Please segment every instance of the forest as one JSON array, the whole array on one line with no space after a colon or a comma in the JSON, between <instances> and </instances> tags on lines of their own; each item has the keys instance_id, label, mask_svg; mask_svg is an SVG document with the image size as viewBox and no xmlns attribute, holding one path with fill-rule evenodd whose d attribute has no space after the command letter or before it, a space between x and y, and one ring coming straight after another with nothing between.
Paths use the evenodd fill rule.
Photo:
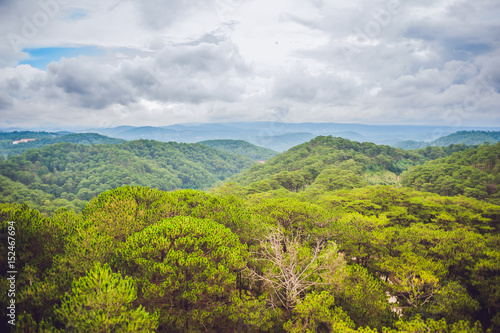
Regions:
<instances>
[{"instance_id":1,"label":"forest","mask_svg":"<svg viewBox=\"0 0 500 333\"><path fill-rule=\"evenodd\" d=\"M49 213L60 207L81 210L87 201L101 192L126 185L137 185L151 187L166 191L185 188L205 189L252 165L255 161L243 156L228 153L199 144L165 143L146 140L140 140L112 145L91 145L64 143L59 143L38 149L28 150L24 154L10 157L0 161L0 202L25 202L40 209L43 213Z\"/></svg>"},{"instance_id":2,"label":"forest","mask_svg":"<svg viewBox=\"0 0 500 333\"><path fill-rule=\"evenodd\" d=\"M248 155L247 145L230 142L214 142L223 151L201 144L164 143L142 140L110 145L87 145L59 143L0 160L1 187L0 220L3 235L15 231L16 299L16 324L12 332L455 332L500 332L500 226L499 175L500 143L469 146L463 144L408 150L322 135L259 163ZM4 240L2 246L2 267L7 267L9 244ZM2 318L7 318L8 294L1 293ZM9 281L2 270L1 290L9 290ZM10 329L6 322L0 330Z\"/></svg>"},{"instance_id":3,"label":"forest","mask_svg":"<svg viewBox=\"0 0 500 333\"><path fill-rule=\"evenodd\" d=\"M0 132L0 155L6 157L12 155L18 155L30 149L39 148L56 143L66 142L69 143L93 145L94 144L114 144L126 142L125 140L107 137L96 133L80 133L58 132L47 132L19 131L13 132ZM36 139L33 141L24 142L16 145L12 142L22 139Z\"/></svg>"}]
</instances>

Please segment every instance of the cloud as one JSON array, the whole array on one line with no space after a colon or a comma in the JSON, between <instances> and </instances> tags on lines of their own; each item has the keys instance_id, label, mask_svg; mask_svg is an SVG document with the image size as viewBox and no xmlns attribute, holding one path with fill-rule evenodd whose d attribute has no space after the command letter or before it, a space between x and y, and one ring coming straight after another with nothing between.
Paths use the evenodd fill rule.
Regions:
<instances>
[{"instance_id":1,"label":"cloud","mask_svg":"<svg viewBox=\"0 0 500 333\"><path fill-rule=\"evenodd\" d=\"M204 101L237 101L245 90L245 78L251 76L251 69L246 65L234 44L217 40L217 44L203 42L177 46L170 45L148 56L136 56L132 59L125 58L113 64L100 62L92 58L82 56L49 63L46 71L37 70L27 65L21 65L7 70L0 76L2 85L7 93L18 98L37 100L50 104L55 99L72 107L81 107L87 109L103 109L116 105L129 106L145 100L175 103L189 103L198 104Z\"/></svg>"},{"instance_id":2,"label":"cloud","mask_svg":"<svg viewBox=\"0 0 500 333\"><path fill-rule=\"evenodd\" d=\"M336 2L316 0L278 0L271 2L263 0L147 1L90 0L85 2L61 2L57 13L17 50L9 45L9 33L22 34L23 24L43 9L37 0L0 1L0 92L0 111L19 125L25 123L131 124L154 125L178 122L258 120L303 121L332 121L374 123L408 123L454 125L459 122L487 126L499 123L500 81L500 19L494 14L500 12L500 3L494 0L474 1L470 0L416 1L393 0ZM67 53L64 57L50 56L45 60L49 65L32 68L26 48L34 50L53 49L75 50L81 48L103 50L98 54ZM276 120L276 108L288 111L283 113Z\"/></svg>"}]
</instances>

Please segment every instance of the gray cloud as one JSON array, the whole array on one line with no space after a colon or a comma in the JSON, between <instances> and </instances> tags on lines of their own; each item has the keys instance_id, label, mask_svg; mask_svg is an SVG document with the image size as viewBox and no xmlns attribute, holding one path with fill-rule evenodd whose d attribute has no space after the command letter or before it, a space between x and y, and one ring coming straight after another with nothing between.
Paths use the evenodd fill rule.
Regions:
<instances>
[{"instance_id":1,"label":"gray cloud","mask_svg":"<svg viewBox=\"0 0 500 333\"><path fill-rule=\"evenodd\" d=\"M251 74L251 69L244 62L235 46L229 42L221 42L216 45L202 42L194 45L168 46L146 58L137 56L132 59L125 59L113 65L94 61L86 57L64 59L59 62L53 62L48 65L46 73L39 71L37 75L13 69L10 76L4 78L2 85L7 93L13 96L35 98L58 99L72 106L93 109L103 109L115 104L126 106L136 103L141 99L156 101L192 103L197 104L207 100L238 101L244 90L244 78Z\"/></svg>"},{"instance_id":2,"label":"gray cloud","mask_svg":"<svg viewBox=\"0 0 500 333\"><path fill-rule=\"evenodd\" d=\"M184 20L189 20L192 15L200 10L207 11L215 11L214 0L192 0L188 1L180 0L171 0L167 1L161 0L156 0L142 1L138 0L133 2L141 16L142 21L145 25L154 30L175 24L177 22Z\"/></svg>"},{"instance_id":3,"label":"gray cloud","mask_svg":"<svg viewBox=\"0 0 500 333\"><path fill-rule=\"evenodd\" d=\"M10 32L20 32L23 16L30 17L41 8L35 0L5 1L0 1L2 25L0 32L0 109L11 121L41 121L58 123L63 113L66 122L121 124L165 124L175 122L230 120L275 120L276 104L286 109L285 121L352 121L370 123L419 123L453 125L460 123L490 126L500 123L500 35L499 2L494 0L399 1L395 0L380 1L334 2L321 0L277 2L258 0L135 1L95 0L70 2L25 45L32 48L63 46L96 46L105 51L103 55L56 60L42 70L16 64L26 58L26 54L11 47L8 38Z\"/></svg>"},{"instance_id":4,"label":"gray cloud","mask_svg":"<svg viewBox=\"0 0 500 333\"><path fill-rule=\"evenodd\" d=\"M9 96L6 92L0 91L0 110L9 108L9 107L13 106L13 98Z\"/></svg>"}]
</instances>

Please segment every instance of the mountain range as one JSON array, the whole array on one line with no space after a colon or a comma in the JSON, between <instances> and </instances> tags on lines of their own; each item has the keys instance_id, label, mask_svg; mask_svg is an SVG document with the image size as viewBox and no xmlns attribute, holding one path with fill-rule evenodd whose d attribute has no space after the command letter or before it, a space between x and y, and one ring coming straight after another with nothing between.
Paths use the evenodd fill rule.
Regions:
<instances>
[{"instance_id":1,"label":"mountain range","mask_svg":"<svg viewBox=\"0 0 500 333\"><path fill-rule=\"evenodd\" d=\"M193 123L156 127L146 126L142 127L122 126L111 128L98 128L88 129L83 132L93 132L116 138L128 140L147 139L166 142L171 141L191 143L209 140L228 139L245 141L280 152L302 143L307 142L317 136L329 136L340 137L359 142L372 142L376 144L395 145L402 141L408 140L428 142L459 131L470 131L474 130L489 131L499 131L500 127L473 127L429 126L389 125L373 125L330 123L292 123L270 122L234 122L232 123Z\"/></svg>"}]
</instances>

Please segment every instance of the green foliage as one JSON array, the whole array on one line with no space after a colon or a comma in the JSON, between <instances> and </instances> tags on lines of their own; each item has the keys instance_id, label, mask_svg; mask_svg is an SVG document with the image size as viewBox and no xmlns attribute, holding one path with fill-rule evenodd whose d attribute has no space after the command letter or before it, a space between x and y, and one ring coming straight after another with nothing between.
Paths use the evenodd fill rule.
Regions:
<instances>
[{"instance_id":1,"label":"green foliage","mask_svg":"<svg viewBox=\"0 0 500 333\"><path fill-rule=\"evenodd\" d=\"M152 315L145 311L143 307L133 308L132 303L137 297L137 292L134 281L129 277L124 278L118 273L112 273L111 269L107 264L103 266L96 264L94 268L83 277L73 282L71 294L66 294L60 307L55 310L56 317L65 324L65 330L73 330L77 332L154 332L158 325L158 315Z\"/></svg>"},{"instance_id":2,"label":"green foliage","mask_svg":"<svg viewBox=\"0 0 500 333\"><path fill-rule=\"evenodd\" d=\"M475 323L474 325L470 325L468 322L462 321L452 324L447 324L445 320L441 320L437 321L429 318L425 322L420 316L416 316L413 320L409 321L400 320L396 324L396 330L386 329L383 330L384 333L402 332L407 333L419 333L423 332L436 333L479 333L483 332L479 323Z\"/></svg>"},{"instance_id":3,"label":"green foliage","mask_svg":"<svg viewBox=\"0 0 500 333\"><path fill-rule=\"evenodd\" d=\"M347 314L339 307L334 307L334 297L325 292L318 293L312 292L294 308L293 318L286 323L284 327L287 332L295 333L308 332L306 333L321 332L336 332L340 333L347 332L355 332L354 328L354 324Z\"/></svg>"},{"instance_id":4,"label":"green foliage","mask_svg":"<svg viewBox=\"0 0 500 333\"><path fill-rule=\"evenodd\" d=\"M255 163L247 158L227 153L198 144L164 143L142 140L118 145L81 145L62 143L44 147L37 150L29 150L19 156L12 156L6 160L0 160L0 202L27 202L32 207L40 208L44 213L53 213L58 207L64 207L78 211L82 209L85 202L104 191L126 185L139 185L152 187L167 191L179 188L207 188Z\"/></svg>"},{"instance_id":5,"label":"green foliage","mask_svg":"<svg viewBox=\"0 0 500 333\"><path fill-rule=\"evenodd\" d=\"M357 327L371 327L380 330L385 326L390 326L395 318L395 313L391 310L382 280L373 275L365 268L355 264L347 266L345 277L334 290L338 296L336 296L336 304L340 306L349 316L353 320Z\"/></svg>"},{"instance_id":6,"label":"green foliage","mask_svg":"<svg viewBox=\"0 0 500 333\"><path fill-rule=\"evenodd\" d=\"M262 161L266 161L277 155L278 153L270 149L262 147L257 146L242 140L205 140L198 143L230 153L241 155L249 158L253 160Z\"/></svg>"},{"instance_id":7,"label":"green foliage","mask_svg":"<svg viewBox=\"0 0 500 333\"><path fill-rule=\"evenodd\" d=\"M252 161L197 144L189 145L140 141L111 146L53 145L0 162L3 200L13 202L29 198L29 203L56 208L55 201L78 198L80 191L89 198L104 189L131 182L133 176L151 187L127 186L109 190L91 198L81 213L61 208L49 218L24 204L0 203L1 233L7 234L10 220L16 224L16 263L18 274L16 301L19 323L25 331L50 332L86 324L80 331L100 329L94 320L123 326L108 331L140 330L126 326L144 323L151 331L157 317L159 332L232 332L237 331L310 332L479 332L480 324L470 325L476 320L492 332L500 329L500 206L495 204L495 192L484 201L463 196L447 197L411 188L388 185L368 186L380 183L397 183L398 173L427 160L451 155L421 168L447 163L446 174L431 170L442 189L454 189L464 174L475 189L480 190L483 179L473 169L496 181L498 145L464 150L462 146L434 147L415 152L327 137L318 138L251 168L236 178L240 183L227 183L209 193L188 189L167 192L162 190L186 186L197 187L227 178ZM2 262L6 264L8 246L1 242ZM9 282L3 272L0 287L7 291ZM4 313L8 299L4 292L0 299ZM118 179L112 183L113 172L118 172Z\"/></svg>"},{"instance_id":8,"label":"green foliage","mask_svg":"<svg viewBox=\"0 0 500 333\"><path fill-rule=\"evenodd\" d=\"M425 160L422 156L412 152L406 152L402 150L366 142L362 143L350 141L346 139L319 136L307 143L294 147L261 165L255 165L232 179L243 186L253 185L247 189L254 192L261 192L282 187L290 191L298 191L310 186L326 191L342 188L350 188L361 187L367 184L393 183L397 182L397 175L411 166L416 165ZM387 173L394 175L393 179L387 177ZM267 186L262 185L265 180L269 182ZM261 184L259 189L252 184Z\"/></svg>"},{"instance_id":9,"label":"green foliage","mask_svg":"<svg viewBox=\"0 0 500 333\"><path fill-rule=\"evenodd\" d=\"M485 145L472 149L456 153L450 156L432 161L420 166L415 167L403 175L403 185L409 186L419 190L426 191L448 196L460 195L480 199L489 199L498 201L500 197L500 143L493 145Z\"/></svg>"},{"instance_id":10,"label":"green foliage","mask_svg":"<svg viewBox=\"0 0 500 333\"><path fill-rule=\"evenodd\" d=\"M142 292L141 303L160 311L161 327L187 332L197 331L211 326L213 331L222 324L228 325L226 315L231 305L231 300L236 292L236 273L245 267L246 248L240 244L237 236L228 229L213 221L188 217L176 217L161 221L128 238L123 248L119 250L120 261L128 273L141 279Z\"/></svg>"}]
</instances>

